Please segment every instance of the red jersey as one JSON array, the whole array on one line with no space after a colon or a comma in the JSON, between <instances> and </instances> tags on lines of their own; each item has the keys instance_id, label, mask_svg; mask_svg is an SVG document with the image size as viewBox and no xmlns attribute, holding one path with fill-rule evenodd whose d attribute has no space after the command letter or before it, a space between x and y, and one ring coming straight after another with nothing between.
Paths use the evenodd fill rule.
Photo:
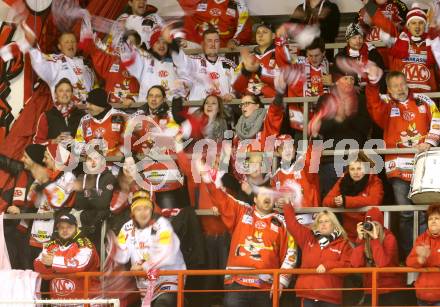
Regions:
<instances>
[{"instance_id":1,"label":"red jersey","mask_svg":"<svg viewBox=\"0 0 440 307\"><path fill-rule=\"evenodd\" d=\"M98 48L95 44L92 39L87 39L83 42L86 47L82 49L88 54L92 61L94 70L105 82L105 91L110 94L109 99L109 103L119 103L122 98L129 98L133 99L139 94L139 84L136 78L132 77L129 73L123 66L120 58L118 55L109 53Z\"/></svg>"},{"instance_id":2,"label":"red jersey","mask_svg":"<svg viewBox=\"0 0 440 307\"><path fill-rule=\"evenodd\" d=\"M182 187L184 179L175 161L168 155L172 153L171 148L174 148L174 137L180 128L175 122L170 111L163 118L156 115L145 115L145 111L141 110L132 115L134 120L138 116L146 116L141 121L141 128L133 132L132 143L132 150L137 153L148 152L153 147L156 153L160 153L160 156L152 155L152 159L148 160L144 166L143 177L147 184L151 185L154 191L159 192L174 190ZM158 161L153 160L157 156ZM145 138L144 142L141 138ZM169 159L165 159L167 156Z\"/></svg>"},{"instance_id":3,"label":"red jersey","mask_svg":"<svg viewBox=\"0 0 440 307\"><path fill-rule=\"evenodd\" d=\"M248 9L244 0L202 0L198 1L190 0L177 0L185 12L184 27L186 31L188 40L201 44L203 32L211 26L215 27L219 33L222 47L226 46L227 42L232 39L236 40L240 44L245 44L250 42L252 38L252 30L248 22L249 14Z\"/></svg>"},{"instance_id":4,"label":"red jersey","mask_svg":"<svg viewBox=\"0 0 440 307\"><path fill-rule=\"evenodd\" d=\"M85 115L81 120L75 137L75 141L83 145L84 145L93 140L105 140L107 144L107 147L104 151L107 156L113 156L119 153L120 147L123 143L123 136L125 128L126 113L112 108L107 113L102 119L98 120L89 114Z\"/></svg>"},{"instance_id":5,"label":"red jersey","mask_svg":"<svg viewBox=\"0 0 440 307\"><path fill-rule=\"evenodd\" d=\"M405 27L399 34L393 23L388 19L377 9L372 18L373 24L382 29L388 36L387 40L393 44L389 49L390 61L390 70L401 71L405 74L408 85L414 92L429 92L437 90L436 73L436 63L431 48L432 39L428 39L428 33L424 33L416 42Z\"/></svg>"},{"instance_id":6,"label":"red jersey","mask_svg":"<svg viewBox=\"0 0 440 307\"><path fill-rule=\"evenodd\" d=\"M392 1L388 1L385 4L378 6L378 11L380 11L383 16L392 22L395 27L400 30L404 24L404 20L402 17L402 13L406 14L407 9L403 2ZM364 39L366 43L367 42L382 42L382 38L384 34L382 30L378 27L373 25L372 27L366 26L368 30ZM389 49L386 47L379 47L377 49L384 61L385 67L389 68ZM365 22L363 19L365 15L362 11L359 14L359 21L363 26Z\"/></svg>"},{"instance_id":7,"label":"red jersey","mask_svg":"<svg viewBox=\"0 0 440 307\"><path fill-rule=\"evenodd\" d=\"M387 95L380 95L378 86L370 84L366 85L367 108L371 117L378 126L383 129L383 138L387 148L409 148L421 143L426 142L436 147L440 140L440 114L434 102L429 98L423 95L410 93L407 102L399 102L392 99ZM411 181L414 161L414 155L410 154L406 154L394 155L390 154L385 156L385 167L388 177L398 177L406 181Z\"/></svg>"},{"instance_id":8,"label":"red jersey","mask_svg":"<svg viewBox=\"0 0 440 307\"><path fill-rule=\"evenodd\" d=\"M65 274L79 272L94 272L99 271L99 257L95 248L88 238L79 238L78 233L71 243L65 245L61 244L58 240L54 240L48 243L45 246L39 257L34 260L34 271L44 274ZM61 299L74 298L84 298L83 287L84 283L83 278L65 277L56 277L51 280L50 285L51 299L59 298ZM46 266L42 261L42 254L54 254L53 262L51 266ZM91 280L92 290L96 291L99 287L99 281L93 277Z\"/></svg>"},{"instance_id":9,"label":"red jersey","mask_svg":"<svg viewBox=\"0 0 440 307\"><path fill-rule=\"evenodd\" d=\"M275 56L275 48L273 46L261 53L258 48L255 48L253 52L254 56L260 61L260 70L254 73L247 72L242 66L242 71L237 78L233 86L234 90L244 95L247 93L251 93L257 95L262 95L265 97L274 97L276 93L274 86L274 79L279 70L280 63L277 63Z\"/></svg>"},{"instance_id":10,"label":"red jersey","mask_svg":"<svg viewBox=\"0 0 440 307\"><path fill-rule=\"evenodd\" d=\"M320 197L319 178L318 173L310 173L311 146L305 156L304 167L300 170L296 170L297 165L296 164L301 162L296 162L287 170L280 168L275 172L271 179L271 186L280 191L290 190L292 186L299 185L301 193L300 197L302 198L301 207L316 207L320 206ZM300 160L302 156L297 159Z\"/></svg>"},{"instance_id":11,"label":"red jersey","mask_svg":"<svg viewBox=\"0 0 440 307\"><path fill-rule=\"evenodd\" d=\"M284 219L281 215L271 213L263 216L256 211L254 207L235 199L221 189L217 188L213 183L206 184L212 200L219 210L222 219L228 229L232 235L229 255L227 269L263 269L294 268L297 261L297 253L296 244L293 238L288 234ZM262 274L258 275L234 275L236 276L225 275L225 284L235 282L247 286L267 289L271 287L272 279L270 275ZM289 276L282 274L279 281L286 287L289 283Z\"/></svg>"}]
</instances>

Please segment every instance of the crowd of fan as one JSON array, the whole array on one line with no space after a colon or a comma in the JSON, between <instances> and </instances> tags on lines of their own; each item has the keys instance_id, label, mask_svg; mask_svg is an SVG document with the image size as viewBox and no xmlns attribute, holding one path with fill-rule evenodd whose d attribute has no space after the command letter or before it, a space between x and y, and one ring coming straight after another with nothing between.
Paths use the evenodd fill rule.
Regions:
<instances>
[{"instance_id":1,"label":"crowd of fan","mask_svg":"<svg viewBox=\"0 0 440 307\"><path fill-rule=\"evenodd\" d=\"M432 205L420 221L419 238L412 243L413 212L400 212L396 236L384 226L383 212L374 207L366 213L345 213L337 217L325 208L318 214L295 214L295 207L316 207L354 208L383 205L385 199L400 205L412 204L408 196L413 169L414 154L385 155L385 169L379 174L369 173L375 163L361 153L344 168L341 158L316 156L316 148L301 145L304 118L301 104L285 104L284 97L318 97L309 112L310 124L306 128L312 140L332 141L331 150L340 141L355 140L361 149L371 138L383 139L387 148L416 148L421 152L437 146L440 140L440 114L434 101L421 93L437 91L438 85L438 45L435 10L430 21L426 12L417 6L409 9L398 0L369 0L345 31L346 46L335 55L325 50L325 43L334 42L338 33L340 14L336 4L326 0L307 0L295 10L290 23L275 28L270 24L253 22L242 0L203 0L191 5L179 0L186 13L183 28L165 22L145 0L129 0L130 13L121 15L105 40L91 28L90 16L84 16L80 37L67 32L58 37L58 54L44 54L35 45L29 52L33 69L52 91L53 107L39 117L33 144L27 146L20 162L0 156L0 168L16 177L13 187L2 194L4 212L11 214L30 213L55 213L55 219L5 221L5 235L12 267L52 274L99 270L99 255L102 223L106 220L109 231L119 235L106 238L108 259L133 271L146 271L153 276L156 269L270 269L302 267L316 269L316 274L293 276L281 274L280 288L295 287L298 300L305 306L341 306L344 276L324 274L333 268L398 266L403 263L414 268L439 266L440 207ZM224 277L187 278L187 288L241 290L272 289L272 276L244 274ZM398 288L406 286L406 275L386 273L381 275L378 284L380 305L406 305ZM421 273L415 283L419 305L440 305L440 292L421 288L440 286L438 273ZM224 295L224 306L271 306L271 292L229 292ZM154 280L153 306L176 306L176 293L162 291L177 289L177 276L160 276ZM292 35L291 28L306 24L305 31L317 23L321 34L301 49L290 50L288 42L300 40L301 30ZM52 297L81 297L82 281L72 278L75 290L62 288L53 278L49 288ZM257 44L252 51L228 58L219 54L220 47L236 48L253 41ZM200 296L202 301L193 306L210 306L221 301L222 295ZM148 292L151 280L139 277L135 282L143 297ZM200 46L202 53L187 56L185 46ZM370 305L372 292L367 290L360 304ZM295 299L283 293L285 306L293 306ZM197 217L194 209L208 209L212 214ZM200 107L188 107L186 101L203 101ZM364 276L364 287L371 287L371 276ZM121 163L111 162L104 158L123 157ZM262 103L262 97L273 99L268 107ZM209 153L201 153L201 144L209 146ZM83 156L83 162L78 164L74 154ZM314 171L314 159L318 159L319 171ZM229 103L235 98L242 99L239 105ZM121 103L123 108L115 109L111 103ZM386 47L373 47L380 40ZM261 147L245 141L256 140Z\"/></svg>"}]
</instances>

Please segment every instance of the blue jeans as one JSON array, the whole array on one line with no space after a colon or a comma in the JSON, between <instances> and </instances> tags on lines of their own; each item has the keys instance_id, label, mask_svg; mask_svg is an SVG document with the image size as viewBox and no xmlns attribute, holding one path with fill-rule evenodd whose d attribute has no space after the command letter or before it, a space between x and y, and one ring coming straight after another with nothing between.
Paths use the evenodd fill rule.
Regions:
<instances>
[{"instance_id":1,"label":"blue jeans","mask_svg":"<svg viewBox=\"0 0 440 307\"><path fill-rule=\"evenodd\" d=\"M255 292L248 291L244 292L226 292L224 300L224 307L272 307L272 302L270 296L269 291L265 292ZM247 287L236 283L232 283L234 284L224 286L226 290L254 290L257 288Z\"/></svg>"},{"instance_id":2,"label":"blue jeans","mask_svg":"<svg viewBox=\"0 0 440 307\"><path fill-rule=\"evenodd\" d=\"M440 302L436 302L432 303L433 302L428 302L418 299L417 298L417 302L418 306L440 306Z\"/></svg>"},{"instance_id":3,"label":"blue jeans","mask_svg":"<svg viewBox=\"0 0 440 307\"><path fill-rule=\"evenodd\" d=\"M413 223L414 215L412 211L400 211L399 234L398 241L400 245L403 254L400 258L404 259L408 256L412 248L413 244ZM401 179L397 178L391 178L390 182L393 189L395 200L398 205L413 205L412 201L408 197L410 189L410 183ZM419 234L425 231L427 226L426 225L425 215L423 212L419 212L419 228L418 232Z\"/></svg>"},{"instance_id":4,"label":"blue jeans","mask_svg":"<svg viewBox=\"0 0 440 307\"><path fill-rule=\"evenodd\" d=\"M315 300L307 299L303 299L303 307L336 307L340 306L340 305L327 302Z\"/></svg>"}]
</instances>

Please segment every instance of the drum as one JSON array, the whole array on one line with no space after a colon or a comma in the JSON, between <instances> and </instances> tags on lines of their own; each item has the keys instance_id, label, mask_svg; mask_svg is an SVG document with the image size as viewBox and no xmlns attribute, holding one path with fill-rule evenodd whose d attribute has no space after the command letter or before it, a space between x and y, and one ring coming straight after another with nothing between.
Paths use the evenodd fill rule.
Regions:
<instances>
[{"instance_id":1,"label":"drum","mask_svg":"<svg viewBox=\"0 0 440 307\"><path fill-rule=\"evenodd\" d=\"M415 204L421 204L440 203L440 151L428 151L416 155L414 164L414 168L409 197Z\"/></svg>"},{"instance_id":2,"label":"drum","mask_svg":"<svg viewBox=\"0 0 440 307\"><path fill-rule=\"evenodd\" d=\"M48 9L52 2L52 0L26 0L25 2L28 7L33 11L37 13L40 13Z\"/></svg>"}]
</instances>

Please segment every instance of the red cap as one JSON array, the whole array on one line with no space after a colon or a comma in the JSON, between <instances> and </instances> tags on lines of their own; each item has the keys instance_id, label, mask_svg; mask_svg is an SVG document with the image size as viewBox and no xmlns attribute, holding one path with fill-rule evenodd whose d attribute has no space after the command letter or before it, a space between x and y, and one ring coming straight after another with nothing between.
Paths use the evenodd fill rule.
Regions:
<instances>
[{"instance_id":1,"label":"red cap","mask_svg":"<svg viewBox=\"0 0 440 307\"><path fill-rule=\"evenodd\" d=\"M156 28L153 29L150 37L150 41L149 44L151 49L154 45L160 38L162 34L161 31L161 29L156 27Z\"/></svg>"},{"instance_id":2,"label":"red cap","mask_svg":"<svg viewBox=\"0 0 440 307\"><path fill-rule=\"evenodd\" d=\"M384 225L384 216L382 212L376 207L373 207L367 211L366 216L370 216L372 221L374 221L378 222L382 225Z\"/></svg>"}]
</instances>

